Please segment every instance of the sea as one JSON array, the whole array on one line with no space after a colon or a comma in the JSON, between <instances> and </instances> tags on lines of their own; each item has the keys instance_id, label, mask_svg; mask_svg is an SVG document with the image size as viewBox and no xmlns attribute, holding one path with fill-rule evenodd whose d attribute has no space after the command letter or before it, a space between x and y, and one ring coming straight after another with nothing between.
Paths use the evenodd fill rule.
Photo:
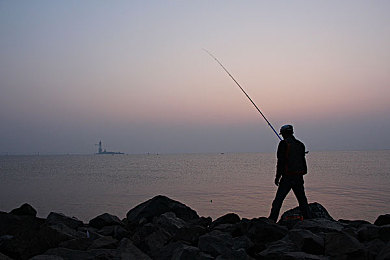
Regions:
<instances>
[{"instance_id":1,"label":"sea","mask_svg":"<svg viewBox=\"0 0 390 260\"><path fill-rule=\"evenodd\" d=\"M0 211L7 212L27 202L38 211L38 217L46 217L52 211L75 217L85 222L103 213L109 213L124 218L129 210L141 203L157 195L164 195L181 202L192 208L201 216L216 218L232 212L243 218L254 218L268 216L277 188L274 184L276 159L274 153L223 153L219 154L159 154L125 155L56 155L0 156ZM390 213L390 150L378 151L335 151L311 152L307 155L308 173L305 177L305 188L309 203L316 202L322 204L334 219L365 220L373 223L379 215ZM282 205L281 213L298 205L294 195L291 191Z\"/></svg>"}]
</instances>

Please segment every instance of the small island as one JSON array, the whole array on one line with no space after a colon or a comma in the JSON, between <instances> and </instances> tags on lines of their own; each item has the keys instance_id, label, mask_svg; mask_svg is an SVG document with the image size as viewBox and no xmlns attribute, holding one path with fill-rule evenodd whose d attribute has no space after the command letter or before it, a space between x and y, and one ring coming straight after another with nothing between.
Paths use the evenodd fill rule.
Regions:
<instances>
[{"instance_id":1,"label":"small island","mask_svg":"<svg viewBox=\"0 0 390 260\"><path fill-rule=\"evenodd\" d=\"M116 152L106 151L106 149L103 150L102 145L102 143L100 139L98 146L98 152L95 154L109 154L113 155L118 154L125 154L121 152Z\"/></svg>"}]
</instances>

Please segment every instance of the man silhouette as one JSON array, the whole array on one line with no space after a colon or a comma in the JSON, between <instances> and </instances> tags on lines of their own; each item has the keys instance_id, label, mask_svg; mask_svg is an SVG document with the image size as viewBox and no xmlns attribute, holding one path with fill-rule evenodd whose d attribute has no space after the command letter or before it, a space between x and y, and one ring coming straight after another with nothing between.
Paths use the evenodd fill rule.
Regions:
<instances>
[{"instance_id":1,"label":"man silhouette","mask_svg":"<svg viewBox=\"0 0 390 260\"><path fill-rule=\"evenodd\" d=\"M311 216L307 200L304 189L304 182L303 177L307 172L307 166L305 158L305 147L303 143L296 139L293 135L293 125L283 125L280 130L283 140L279 142L277 153L277 167L276 171L275 184L278 188L275 198L272 204L271 212L269 218L270 219L276 222L278 218L281 206L285 198L291 189L292 189L299 203L299 208L304 219L310 218Z\"/></svg>"}]
</instances>

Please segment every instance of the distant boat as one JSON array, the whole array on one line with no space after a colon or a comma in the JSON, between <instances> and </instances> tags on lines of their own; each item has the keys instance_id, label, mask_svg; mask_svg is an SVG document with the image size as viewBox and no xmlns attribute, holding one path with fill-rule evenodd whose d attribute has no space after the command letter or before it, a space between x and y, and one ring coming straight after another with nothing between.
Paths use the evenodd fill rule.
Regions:
<instances>
[{"instance_id":1,"label":"distant boat","mask_svg":"<svg viewBox=\"0 0 390 260\"><path fill-rule=\"evenodd\" d=\"M110 155L119 154L125 154L121 152L116 152L106 151L106 149L103 150L102 147L102 143L100 139L98 146L99 146L98 151L96 154L112 154Z\"/></svg>"}]
</instances>

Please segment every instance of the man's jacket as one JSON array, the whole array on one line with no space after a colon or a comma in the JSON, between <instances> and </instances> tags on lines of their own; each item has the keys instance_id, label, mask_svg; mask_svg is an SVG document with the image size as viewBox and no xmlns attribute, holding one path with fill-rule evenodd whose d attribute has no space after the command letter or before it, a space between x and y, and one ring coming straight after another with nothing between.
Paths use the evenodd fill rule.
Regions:
<instances>
[{"instance_id":1,"label":"man's jacket","mask_svg":"<svg viewBox=\"0 0 390 260\"><path fill-rule=\"evenodd\" d=\"M303 143L298 140L293 136L291 136L279 142L277 153L277 168L276 177L280 179L280 176L303 175L307 173L307 166L305 158L305 147Z\"/></svg>"}]
</instances>

